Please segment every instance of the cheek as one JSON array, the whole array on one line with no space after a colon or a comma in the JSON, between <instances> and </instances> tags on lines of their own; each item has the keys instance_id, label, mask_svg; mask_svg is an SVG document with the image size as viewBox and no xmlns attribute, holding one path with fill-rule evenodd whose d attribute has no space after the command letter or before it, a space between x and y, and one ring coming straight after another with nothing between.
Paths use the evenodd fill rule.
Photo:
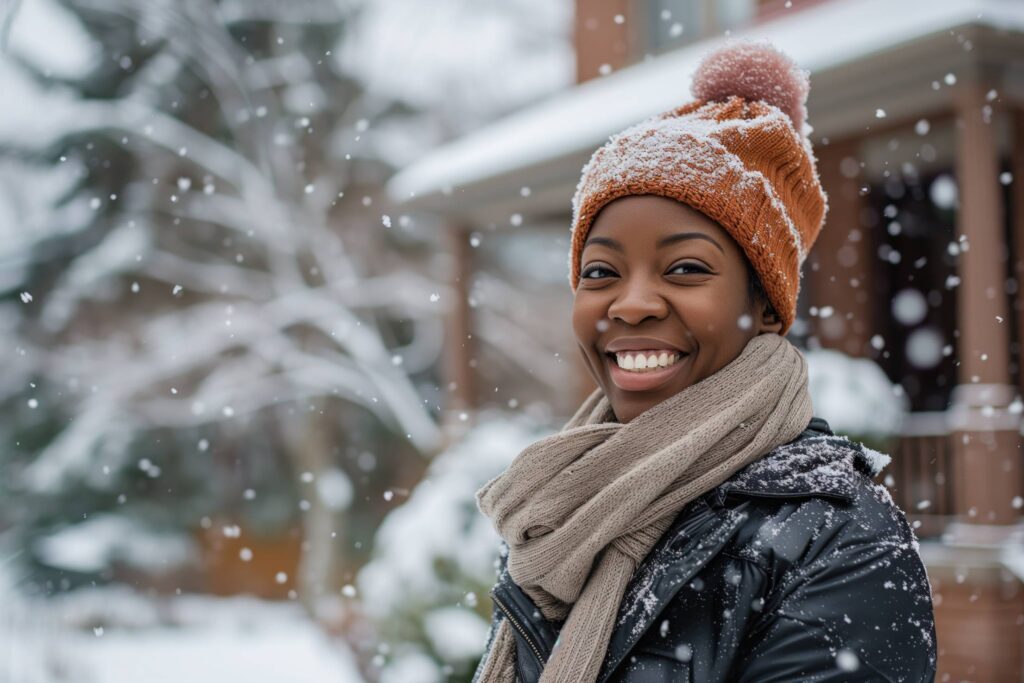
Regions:
<instances>
[{"instance_id":1,"label":"cheek","mask_svg":"<svg viewBox=\"0 0 1024 683\"><path fill-rule=\"evenodd\" d=\"M572 322L573 330L578 342L582 344L591 344L597 333L596 324L600 317L596 306L591 302L589 303L577 296L574 300L572 311Z\"/></svg>"},{"instance_id":2,"label":"cheek","mask_svg":"<svg viewBox=\"0 0 1024 683\"><path fill-rule=\"evenodd\" d=\"M715 329L720 329L724 324L735 325L742 314L746 312L746 292L738 293L730 286L724 284L720 286L708 286L682 291L674 299L675 308L684 319L695 329L706 329L710 326Z\"/></svg>"}]
</instances>

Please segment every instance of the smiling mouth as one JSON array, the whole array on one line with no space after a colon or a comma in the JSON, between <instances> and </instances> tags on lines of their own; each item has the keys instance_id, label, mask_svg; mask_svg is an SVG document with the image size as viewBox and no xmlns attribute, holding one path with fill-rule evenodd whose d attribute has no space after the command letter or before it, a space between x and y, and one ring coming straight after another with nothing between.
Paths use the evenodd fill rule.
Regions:
<instances>
[{"instance_id":1,"label":"smiling mouth","mask_svg":"<svg viewBox=\"0 0 1024 683\"><path fill-rule=\"evenodd\" d=\"M633 353L623 353L621 361L618 352L604 352L610 361L624 371L635 373L652 372L670 367L689 354L676 350L661 350L660 351Z\"/></svg>"},{"instance_id":2,"label":"smiling mouth","mask_svg":"<svg viewBox=\"0 0 1024 683\"><path fill-rule=\"evenodd\" d=\"M609 352L603 354L608 359L610 379L620 389L626 391L648 391L656 389L666 383L680 371L683 366L688 365L689 353L680 353L674 363L664 366L640 369L625 369L619 366L615 353Z\"/></svg>"}]
</instances>

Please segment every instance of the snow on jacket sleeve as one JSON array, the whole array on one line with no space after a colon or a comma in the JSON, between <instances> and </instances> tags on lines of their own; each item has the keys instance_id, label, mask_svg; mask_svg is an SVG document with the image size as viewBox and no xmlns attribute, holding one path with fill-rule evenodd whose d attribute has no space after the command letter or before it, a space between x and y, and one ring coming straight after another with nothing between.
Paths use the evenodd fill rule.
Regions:
<instances>
[{"instance_id":1,"label":"snow on jacket sleeve","mask_svg":"<svg viewBox=\"0 0 1024 683\"><path fill-rule=\"evenodd\" d=\"M767 683L779 681L844 681L930 682L935 680L936 642L930 584L913 535L902 514L892 518L893 507L876 500L869 516L888 521L864 524L851 518L842 523L816 556L791 567L772 591L761 618L748 637L751 646L735 669L736 679L744 683Z\"/></svg>"}]
</instances>

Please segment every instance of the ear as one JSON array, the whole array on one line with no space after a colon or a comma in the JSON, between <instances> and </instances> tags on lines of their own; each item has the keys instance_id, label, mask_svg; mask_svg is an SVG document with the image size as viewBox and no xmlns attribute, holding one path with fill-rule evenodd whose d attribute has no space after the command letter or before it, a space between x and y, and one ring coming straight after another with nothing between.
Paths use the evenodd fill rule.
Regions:
<instances>
[{"instance_id":1,"label":"ear","mask_svg":"<svg viewBox=\"0 0 1024 683\"><path fill-rule=\"evenodd\" d=\"M782 322L780 318L774 311L769 302L765 302L761 304L760 327L759 333L780 333L782 328Z\"/></svg>"}]
</instances>

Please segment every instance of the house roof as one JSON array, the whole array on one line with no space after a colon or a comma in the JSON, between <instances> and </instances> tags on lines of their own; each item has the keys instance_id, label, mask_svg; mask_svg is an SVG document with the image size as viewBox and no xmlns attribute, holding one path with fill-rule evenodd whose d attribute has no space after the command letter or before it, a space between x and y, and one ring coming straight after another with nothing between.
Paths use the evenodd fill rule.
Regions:
<instances>
[{"instance_id":1,"label":"house roof","mask_svg":"<svg viewBox=\"0 0 1024 683\"><path fill-rule=\"evenodd\" d=\"M950 109L951 81L947 74L962 82L983 74L1002 96L1024 100L1024 3L1014 0L834 0L734 32L731 37L767 38L812 73L808 121L815 130L814 137L854 135L879 124L877 119L900 120ZM497 121L430 152L395 175L387 186L390 197L410 209L429 210L467 221L501 221L513 213L566 214L583 163L607 137L639 121L689 101L690 77L704 53L728 38L720 37L699 42L579 85Z\"/></svg>"}]
</instances>

